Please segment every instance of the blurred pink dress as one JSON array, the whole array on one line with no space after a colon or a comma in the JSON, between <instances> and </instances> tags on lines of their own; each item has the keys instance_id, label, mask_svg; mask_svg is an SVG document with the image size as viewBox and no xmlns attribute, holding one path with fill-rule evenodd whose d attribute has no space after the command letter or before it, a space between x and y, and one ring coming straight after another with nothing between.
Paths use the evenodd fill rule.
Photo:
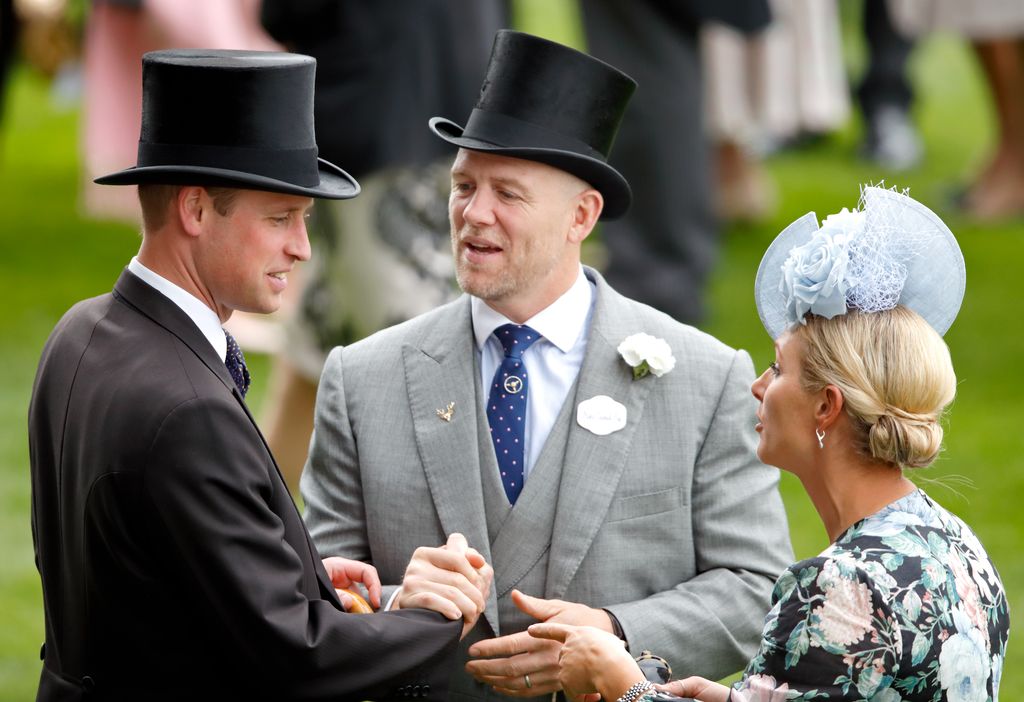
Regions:
<instances>
[{"instance_id":1,"label":"blurred pink dress","mask_svg":"<svg viewBox=\"0 0 1024 702\"><path fill-rule=\"evenodd\" d=\"M276 50L281 49L262 29L259 23L260 0L142 0L139 8L98 0L92 4L85 32L84 55L85 88L81 138L83 163L82 206L86 214L94 217L138 222L139 214L135 188L113 188L92 184L92 178L135 165L141 117L141 57L145 52L165 48L218 48Z\"/></svg>"}]
</instances>

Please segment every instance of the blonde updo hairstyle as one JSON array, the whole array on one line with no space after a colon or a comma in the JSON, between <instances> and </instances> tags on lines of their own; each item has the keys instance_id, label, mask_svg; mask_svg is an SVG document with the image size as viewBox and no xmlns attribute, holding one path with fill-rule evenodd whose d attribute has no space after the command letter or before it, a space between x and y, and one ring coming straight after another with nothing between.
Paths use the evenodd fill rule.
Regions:
<instances>
[{"instance_id":1,"label":"blonde updo hairstyle","mask_svg":"<svg viewBox=\"0 0 1024 702\"><path fill-rule=\"evenodd\" d=\"M933 462L941 448L943 431L940 420L944 410L955 396L956 379L948 348L939 334L916 313L902 306L882 312L864 313L854 310L830 319L808 314L805 325L796 324L791 332L802 339L805 353L802 382L807 391L816 392L829 385L838 386L844 398L846 412L853 421L859 451L876 460L901 467L924 467Z\"/></svg>"}]
</instances>

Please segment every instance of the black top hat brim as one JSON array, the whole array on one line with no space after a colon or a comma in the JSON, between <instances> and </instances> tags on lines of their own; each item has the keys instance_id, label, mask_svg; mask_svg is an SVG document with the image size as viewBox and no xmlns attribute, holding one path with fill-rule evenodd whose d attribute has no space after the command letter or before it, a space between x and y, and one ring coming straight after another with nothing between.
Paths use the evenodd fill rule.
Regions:
<instances>
[{"instance_id":1,"label":"black top hat brim","mask_svg":"<svg viewBox=\"0 0 1024 702\"><path fill-rule=\"evenodd\" d=\"M304 186L262 175L228 169L202 166L174 165L137 166L96 178L95 183L105 185L137 185L141 184L202 185L242 188L329 199L348 199L356 197L360 191L359 183L341 168L323 159L318 157L319 184L315 186Z\"/></svg>"},{"instance_id":2,"label":"black top hat brim","mask_svg":"<svg viewBox=\"0 0 1024 702\"><path fill-rule=\"evenodd\" d=\"M631 189L626 179L615 169L602 160L563 149L501 145L478 139L463 136L464 128L446 118L434 117L429 120L430 129L439 137L452 144L462 148L543 163L568 172L587 182L601 193L604 199L604 207L599 219L614 219L623 215L629 209L632 199Z\"/></svg>"}]
</instances>

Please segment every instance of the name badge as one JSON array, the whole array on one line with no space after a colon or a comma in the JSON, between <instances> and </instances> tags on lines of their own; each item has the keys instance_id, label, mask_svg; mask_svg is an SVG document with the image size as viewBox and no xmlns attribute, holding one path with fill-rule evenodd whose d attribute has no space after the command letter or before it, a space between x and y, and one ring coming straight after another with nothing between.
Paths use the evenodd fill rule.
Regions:
<instances>
[{"instance_id":1,"label":"name badge","mask_svg":"<svg viewBox=\"0 0 1024 702\"><path fill-rule=\"evenodd\" d=\"M607 395L599 395L579 403L577 410L577 422L580 426L597 435L602 436L610 434L625 427L627 420L627 407Z\"/></svg>"}]
</instances>

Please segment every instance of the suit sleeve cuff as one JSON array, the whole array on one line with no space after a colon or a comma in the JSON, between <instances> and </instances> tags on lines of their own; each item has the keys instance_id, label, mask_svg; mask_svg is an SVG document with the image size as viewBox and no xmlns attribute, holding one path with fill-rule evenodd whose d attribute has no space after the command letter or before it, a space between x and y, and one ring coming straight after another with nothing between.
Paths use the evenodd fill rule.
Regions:
<instances>
[{"instance_id":1,"label":"suit sleeve cuff","mask_svg":"<svg viewBox=\"0 0 1024 702\"><path fill-rule=\"evenodd\" d=\"M608 616L612 625L613 633L625 643L627 650L629 649L629 643L621 624L615 614L611 610L604 608L603 610Z\"/></svg>"}]
</instances>

